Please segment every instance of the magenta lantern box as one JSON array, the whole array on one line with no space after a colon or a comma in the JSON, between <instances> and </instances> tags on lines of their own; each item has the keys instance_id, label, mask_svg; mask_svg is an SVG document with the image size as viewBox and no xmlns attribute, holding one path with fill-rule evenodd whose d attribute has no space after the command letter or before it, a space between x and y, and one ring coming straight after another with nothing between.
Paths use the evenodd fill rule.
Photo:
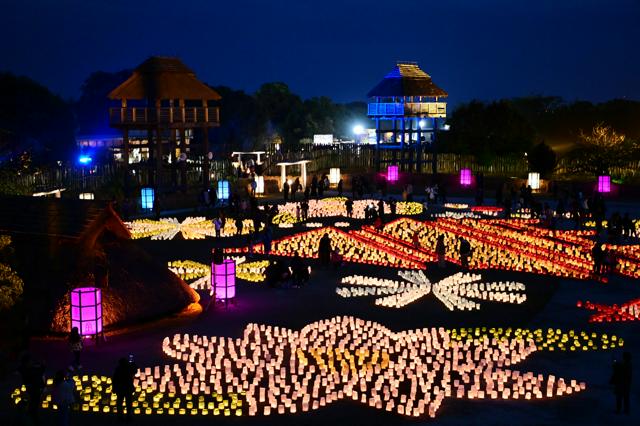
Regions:
<instances>
[{"instance_id":1,"label":"magenta lantern box","mask_svg":"<svg viewBox=\"0 0 640 426\"><path fill-rule=\"evenodd\" d=\"M604 176L598 176L598 192L603 193L609 193L611 190L611 180L610 176L606 175L602 175Z\"/></svg>"},{"instance_id":2,"label":"magenta lantern box","mask_svg":"<svg viewBox=\"0 0 640 426\"><path fill-rule=\"evenodd\" d=\"M82 287L71 290L71 327L77 327L81 335L85 336L98 334L102 332L102 308L101 289L93 287Z\"/></svg>"},{"instance_id":3,"label":"magenta lantern box","mask_svg":"<svg viewBox=\"0 0 640 426\"><path fill-rule=\"evenodd\" d=\"M232 259L224 259L221 264L212 263L211 268L211 282L212 288L217 300L227 300L235 297L236 290L235 285L235 261Z\"/></svg>"},{"instance_id":4,"label":"magenta lantern box","mask_svg":"<svg viewBox=\"0 0 640 426\"><path fill-rule=\"evenodd\" d=\"M470 186L472 182L472 178L471 169L465 168L460 170L460 184L463 186Z\"/></svg>"},{"instance_id":5,"label":"magenta lantern box","mask_svg":"<svg viewBox=\"0 0 640 426\"><path fill-rule=\"evenodd\" d=\"M387 180L390 182L397 182L398 180L398 166L396 165L389 165L387 168Z\"/></svg>"}]
</instances>

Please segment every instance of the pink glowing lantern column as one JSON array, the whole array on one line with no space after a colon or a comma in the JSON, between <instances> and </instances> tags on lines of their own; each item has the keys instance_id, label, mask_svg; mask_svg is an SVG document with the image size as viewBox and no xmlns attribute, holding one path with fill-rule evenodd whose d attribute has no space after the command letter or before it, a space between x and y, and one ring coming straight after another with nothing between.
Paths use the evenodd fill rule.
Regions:
<instances>
[{"instance_id":1,"label":"pink glowing lantern column","mask_svg":"<svg viewBox=\"0 0 640 426\"><path fill-rule=\"evenodd\" d=\"M460 170L460 184L463 186L470 186L472 182L472 178L471 169L465 168L464 168Z\"/></svg>"},{"instance_id":2,"label":"pink glowing lantern column","mask_svg":"<svg viewBox=\"0 0 640 426\"><path fill-rule=\"evenodd\" d=\"M387 178L388 182L397 182L398 180L398 166L396 165L389 165L387 168Z\"/></svg>"},{"instance_id":3,"label":"pink glowing lantern column","mask_svg":"<svg viewBox=\"0 0 640 426\"><path fill-rule=\"evenodd\" d=\"M604 176L598 176L598 192L603 193L609 193L611 190L611 180L610 176L606 175L602 175Z\"/></svg>"},{"instance_id":4,"label":"pink glowing lantern column","mask_svg":"<svg viewBox=\"0 0 640 426\"><path fill-rule=\"evenodd\" d=\"M211 268L212 272L211 277L211 283L213 291L217 300L224 301L235 298L236 289L235 286L235 261L232 259L224 259L221 264L212 263Z\"/></svg>"},{"instance_id":5,"label":"pink glowing lantern column","mask_svg":"<svg viewBox=\"0 0 640 426\"><path fill-rule=\"evenodd\" d=\"M100 334L103 328L102 319L102 306L101 289L93 287L82 287L71 290L71 327L78 327L80 334L84 336Z\"/></svg>"}]
</instances>

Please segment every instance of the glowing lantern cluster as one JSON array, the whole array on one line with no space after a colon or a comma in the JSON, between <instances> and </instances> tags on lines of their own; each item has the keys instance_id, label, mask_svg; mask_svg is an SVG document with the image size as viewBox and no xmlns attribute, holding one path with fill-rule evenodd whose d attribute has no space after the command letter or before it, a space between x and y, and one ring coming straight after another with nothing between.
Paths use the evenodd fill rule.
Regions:
<instances>
[{"instance_id":1,"label":"glowing lantern cluster","mask_svg":"<svg viewBox=\"0 0 640 426\"><path fill-rule=\"evenodd\" d=\"M464 168L460 170L460 185L463 186L470 186L472 183L472 174L471 169L465 168Z\"/></svg>"},{"instance_id":2,"label":"glowing lantern cluster","mask_svg":"<svg viewBox=\"0 0 640 426\"><path fill-rule=\"evenodd\" d=\"M348 199L344 197L331 197L323 199L308 201L308 218L320 218L342 216L347 216L345 201ZM297 209L300 203L294 202L289 202L282 205L278 206L278 213L273 219L274 224L288 223L293 224L297 222ZM365 209L370 206L378 208L378 200L370 199L354 200L352 217L358 219L365 219ZM416 215L423 213L423 207L421 203L415 202L398 202L396 205L396 213L399 215ZM384 202L384 214L391 214L391 209L389 203Z\"/></svg>"},{"instance_id":3,"label":"glowing lantern cluster","mask_svg":"<svg viewBox=\"0 0 640 426\"><path fill-rule=\"evenodd\" d=\"M396 281L363 276L351 276L344 278L341 283L344 286L336 288L336 292L340 297L381 296L374 301L376 305L386 307L401 308L427 295L431 292L450 310L478 310L482 305L470 299L486 300L495 302L520 304L526 301L526 294L520 292L525 290L525 284L514 282L503 282L481 283L481 275L458 273L448 277L432 285L423 272L424 271L401 271L397 274L406 281Z\"/></svg>"},{"instance_id":4,"label":"glowing lantern cluster","mask_svg":"<svg viewBox=\"0 0 640 426\"><path fill-rule=\"evenodd\" d=\"M130 231L133 239L150 238L153 240L170 240L179 235L185 240L202 239L209 237L216 237L213 221L204 217L187 217L181 222L174 218L163 218L159 220L141 219L125 223ZM235 221L231 219L227 219L221 232L221 237L228 237L235 236L237 232ZM254 232L253 225L253 221L249 219L243 219L242 235Z\"/></svg>"},{"instance_id":5,"label":"glowing lantern cluster","mask_svg":"<svg viewBox=\"0 0 640 426\"><path fill-rule=\"evenodd\" d=\"M387 168L387 181L391 183L396 183L399 179L398 170L398 166L396 165L389 165Z\"/></svg>"},{"instance_id":6,"label":"glowing lantern cluster","mask_svg":"<svg viewBox=\"0 0 640 426\"><path fill-rule=\"evenodd\" d=\"M347 316L314 322L299 330L254 323L247 325L241 338L180 334L163 338L162 347L165 354L181 363L139 369L136 375L133 408L137 415L248 416L309 412L341 400L353 400L377 409L413 417L434 416L446 398L485 399L544 399L570 395L585 389L585 383L574 380L515 370L515 366L536 351L592 350L622 346L622 339L575 331L489 328L461 329L428 328L396 332L374 322ZM74 378L82 412L113 413L116 402L110 377L86 375ZM24 386L14 390L10 396L16 405L27 395ZM41 403L44 408L55 409L49 394Z\"/></svg>"},{"instance_id":7,"label":"glowing lantern cluster","mask_svg":"<svg viewBox=\"0 0 640 426\"><path fill-rule=\"evenodd\" d=\"M195 290L209 290L211 281L211 266L193 261L187 260L185 261L172 261L168 263L169 269L182 279L189 283L189 286ZM230 257L236 262L236 278L252 282L263 282L265 278L264 271L269 264L269 260L246 262L246 257Z\"/></svg>"},{"instance_id":8,"label":"glowing lantern cluster","mask_svg":"<svg viewBox=\"0 0 640 426\"><path fill-rule=\"evenodd\" d=\"M340 228L346 228L350 226L350 223L348 222L340 221L335 223L334 226Z\"/></svg>"},{"instance_id":9,"label":"glowing lantern cluster","mask_svg":"<svg viewBox=\"0 0 640 426\"><path fill-rule=\"evenodd\" d=\"M323 224L318 222L307 222L305 225L306 227L311 228L319 228L323 226Z\"/></svg>"},{"instance_id":10,"label":"glowing lantern cluster","mask_svg":"<svg viewBox=\"0 0 640 426\"><path fill-rule=\"evenodd\" d=\"M503 207L489 206L472 206L471 209L472 212L479 213L485 216L489 216L496 217L503 211Z\"/></svg>"},{"instance_id":11,"label":"glowing lantern cluster","mask_svg":"<svg viewBox=\"0 0 640 426\"><path fill-rule=\"evenodd\" d=\"M344 261L394 267L419 269L424 267L417 256L406 254L397 249L402 244L386 239L380 243L353 231L348 233L332 227L315 229L276 240L272 244L271 254L282 256L292 256L297 253L303 258L317 258L320 239L325 233L329 235L332 247L337 250L343 257ZM230 253L238 252L243 253L249 252L248 247L226 249ZM264 253L263 244L258 244L254 246L255 253ZM403 246L404 250L409 251L408 247Z\"/></svg>"},{"instance_id":12,"label":"glowing lantern cluster","mask_svg":"<svg viewBox=\"0 0 640 426\"><path fill-rule=\"evenodd\" d=\"M448 209L462 210L467 209L469 208L469 204L463 203L446 203L445 202L444 207Z\"/></svg>"},{"instance_id":13,"label":"glowing lantern cluster","mask_svg":"<svg viewBox=\"0 0 640 426\"><path fill-rule=\"evenodd\" d=\"M101 289L94 287L82 287L71 290L70 295L70 302L71 324L72 328L77 327L81 336L87 336L101 334L103 326L102 317L102 296Z\"/></svg>"},{"instance_id":14,"label":"glowing lantern cluster","mask_svg":"<svg viewBox=\"0 0 640 426\"><path fill-rule=\"evenodd\" d=\"M578 307L582 307L586 309L596 311L589 319L589 322L617 322L636 321L640 320L640 299L635 299L618 306L617 304L612 305L608 305L592 303L588 301L584 303L580 302L576 303Z\"/></svg>"}]
</instances>

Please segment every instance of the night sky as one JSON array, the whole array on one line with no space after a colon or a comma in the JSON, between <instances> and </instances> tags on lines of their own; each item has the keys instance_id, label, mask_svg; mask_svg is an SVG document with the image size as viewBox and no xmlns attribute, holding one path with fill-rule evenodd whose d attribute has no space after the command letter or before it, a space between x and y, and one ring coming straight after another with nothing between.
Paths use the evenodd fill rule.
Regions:
<instances>
[{"instance_id":1,"label":"night sky","mask_svg":"<svg viewBox=\"0 0 640 426\"><path fill-rule=\"evenodd\" d=\"M390 0L386 2L371 0L228 0L0 0L0 69L32 77L65 97L77 97L81 83L94 70L114 71L134 67L150 55L178 55L204 81L214 85L224 85L252 92L265 82L282 81L303 97L326 95L337 101L364 100L366 94L398 60L416 60L435 82L449 92L451 102L542 94L597 101L623 97L640 100L640 0Z\"/></svg>"}]
</instances>

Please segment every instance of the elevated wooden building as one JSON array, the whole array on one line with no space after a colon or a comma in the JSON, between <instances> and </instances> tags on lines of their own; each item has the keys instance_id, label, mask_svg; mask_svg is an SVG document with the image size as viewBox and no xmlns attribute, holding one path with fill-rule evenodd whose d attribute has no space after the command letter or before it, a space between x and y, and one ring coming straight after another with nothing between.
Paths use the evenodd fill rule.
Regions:
<instances>
[{"instance_id":1,"label":"elevated wooden building","mask_svg":"<svg viewBox=\"0 0 640 426\"><path fill-rule=\"evenodd\" d=\"M109 94L110 99L120 101L120 105L109 110L110 126L119 129L123 132L122 156L128 176L128 164L130 145L129 132L146 132L149 151L149 185L158 189L161 185L161 172L164 155L172 162L177 161L182 153L189 153L189 157L196 157L202 160L202 183L205 188L209 183L209 128L219 126L219 107L214 103L221 99L218 93L197 79L195 73L182 63L179 59L170 57L150 57L135 69L132 75L128 79ZM193 133L198 128L201 132L201 146L196 149L190 146L193 141ZM156 189L156 199L159 192Z\"/></svg>"},{"instance_id":2,"label":"elevated wooden building","mask_svg":"<svg viewBox=\"0 0 640 426\"><path fill-rule=\"evenodd\" d=\"M430 76L420 69L416 62L400 62L366 95L372 99L368 105L368 116L376 122L376 162L378 169L385 164L397 164L401 170L421 172L426 152L435 140L438 128L443 125L446 117L446 103L442 100L448 96L444 90L434 84ZM432 158L435 174L435 154ZM391 155L381 155L381 151L386 153Z\"/></svg>"}]
</instances>

